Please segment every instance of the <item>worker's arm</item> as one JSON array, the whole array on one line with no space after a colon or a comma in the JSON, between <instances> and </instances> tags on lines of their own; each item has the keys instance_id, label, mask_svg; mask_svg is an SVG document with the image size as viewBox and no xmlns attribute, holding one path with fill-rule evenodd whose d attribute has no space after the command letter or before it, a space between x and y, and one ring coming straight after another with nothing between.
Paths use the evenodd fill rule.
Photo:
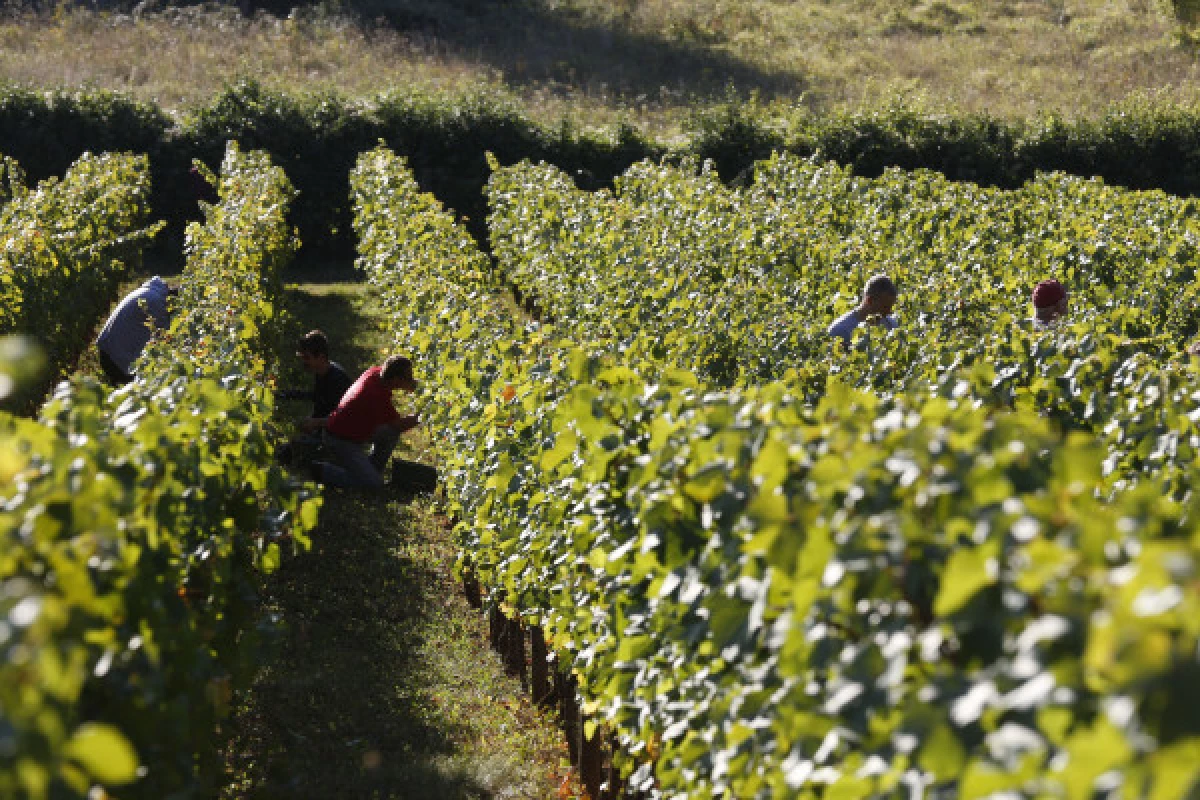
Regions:
<instances>
[{"instance_id":1,"label":"worker's arm","mask_svg":"<svg viewBox=\"0 0 1200 800\"><path fill-rule=\"evenodd\" d=\"M309 417L302 420L300 424L301 429L305 432L311 433L325 428L328 423L328 418Z\"/></svg>"},{"instance_id":2,"label":"worker's arm","mask_svg":"<svg viewBox=\"0 0 1200 800\"><path fill-rule=\"evenodd\" d=\"M398 417L392 424L399 432L403 433L416 427L419 423L419 415L413 413L412 415L402 416Z\"/></svg>"}]
</instances>

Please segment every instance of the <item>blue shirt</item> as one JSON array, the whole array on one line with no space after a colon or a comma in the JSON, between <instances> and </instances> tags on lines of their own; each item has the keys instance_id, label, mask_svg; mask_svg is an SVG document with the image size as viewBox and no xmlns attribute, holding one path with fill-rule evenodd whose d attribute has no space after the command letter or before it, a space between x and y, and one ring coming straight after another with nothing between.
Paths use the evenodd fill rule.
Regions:
<instances>
[{"instance_id":1,"label":"blue shirt","mask_svg":"<svg viewBox=\"0 0 1200 800\"><path fill-rule=\"evenodd\" d=\"M153 328L167 328L170 322L167 308L168 286L159 276L154 276L124 298L109 317L97 340L97 346L111 358L115 365L129 375L132 365L141 354L150 337Z\"/></svg>"},{"instance_id":2,"label":"blue shirt","mask_svg":"<svg viewBox=\"0 0 1200 800\"><path fill-rule=\"evenodd\" d=\"M846 344L850 343L852 334L861 322L856 311L850 311L834 321L827 330L827 335L841 337ZM898 327L898 320L893 314L883 318L882 323L889 330Z\"/></svg>"}]
</instances>

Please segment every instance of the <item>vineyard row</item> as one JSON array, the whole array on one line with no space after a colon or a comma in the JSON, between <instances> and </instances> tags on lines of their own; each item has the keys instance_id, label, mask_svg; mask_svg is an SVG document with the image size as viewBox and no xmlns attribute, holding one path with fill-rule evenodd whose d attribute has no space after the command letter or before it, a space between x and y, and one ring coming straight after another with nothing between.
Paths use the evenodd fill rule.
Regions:
<instances>
[{"instance_id":1,"label":"vineyard row","mask_svg":"<svg viewBox=\"0 0 1200 800\"><path fill-rule=\"evenodd\" d=\"M36 421L0 416L0 533L0 709L0 795L13 798L82 797L98 786L151 798L198 790L212 774L217 722L228 714L232 688L248 679L261 633L253 613L259 573L276 567L287 548L304 545L317 516L317 500L274 467L267 425L272 413L269 360L279 320L280 273L296 245L285 215L294 192L283 173L262 155L229 147L219 178L220 202L206 209L206 221L188 228L187 265L172 326L146 348L133 383L113 392L88 379L61 384ZM145 231L140 201L121 200L121 178L134 199L144 192L144 160L104 157L82 162L65 181L36 190L47 198L14 196L0 217L0 228L11 231L18 204L59 209L43 230L47 241L97 242L101 254L114 239L94 217L62 218L86 190L115 223L106 230ZM71 261L78 271L107 263L110 253L97 262ZM81 288L63 285L56 305ZM44 286L17 271L18 281ZM73 275L64 259L62 282Z\"/></svg>"},{"instance_id":2,"label":"vineyard row","mask_svg":"<svg viewBox=\"0 0 1200 800\"><path fill-rule=\"evenodd\" d=\"M1194 223L1184 202L1051 176L1016 193L992 193L919 174L863 182L835 169L783 157L762 165L752 188L730 191L701 169L638 165L610 193L581 194L545 168L519 167L493 176L491 229L499 274L396 156L383 148L361 157L352 182L363 265L388 306L398 346L411 349L432 375L426 414L443 461L467 571L501 612L544 631L549 648L576 679L589 738L598 731L618 742L618 768L631 788L671 797L869 797L930 790L957 795L1185 797L1199 776L1200 730L1187 712L1197 673L1198 609L1194 406L1200 375L1192 364L1162 358L1194 327ZM902 288L902 326L892 333L867 332L848 353L819 335L837 307L849 304L864 275L890 270ZM1077 314L1050 332L1020 325L1018 297L1047 270L1078 288ZM502 296L507 278L535 294L544 322L520 321Z\"/></svg>"}]
</instances>

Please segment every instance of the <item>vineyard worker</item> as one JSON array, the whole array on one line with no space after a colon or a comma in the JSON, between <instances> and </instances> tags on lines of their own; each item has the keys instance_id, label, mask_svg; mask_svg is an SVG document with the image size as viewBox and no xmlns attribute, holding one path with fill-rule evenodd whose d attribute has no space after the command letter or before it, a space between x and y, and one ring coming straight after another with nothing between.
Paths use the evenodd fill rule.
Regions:
<instances>
[{"instance_id":1,"label":"vineyard worker","mask_svg":"<svg viewBox=\"0 0 1200 800\"><path fill-rule=\"evenodd\" d=\"M418 425L418 415L401 416L395 408L390 395L397 390L412 392L417 388L411 361L404 356L391 356L380 366L372 367L362 374L346 393L334 411L326 419L312 418L305 421L304 430L325 429L324 443L336 463L319 461L313 463L313 476L317 481L333 486L378 489L384 485L383 470L402 433ZM371 445L369 455L366 446Z\"/></svg>"},{"instance_id":2,"label":"vineyard worker","mask_svg":"<svg viewBox=\"0 0 1200 800\"><path fill-rule=\"evenodd\" d=\"M166 329L171 324L167 300L179 290L170 288L160 276L154 276L124 298L109 316L96 342L101 366L109 383L115 386L127 384L132 380L131 368L149 341L154 329Z\"/></svg>"},{"instance_id":3,"label":"vineyard worker","mask_svg":"<svg viewBox=\"0 0 1200 800\"><path fill-rule=\"evenodd\" d=\"M313 375L313 386L311 390L284 389L277 394L282 400L308 400L313 403L311 415L299 421L300 427L313 427L312 420L326 418L337 406L354 381L340 364L330 359L328 339L321 330L312 330L299 339L296 354L304 370ZM276 451L276 456L282 463L291 463L298 448L302 454L309 454L321 445L319 432L314 430L280 446Z\"/></svg>"},{"instance_id":4,"label":"vineyard worker","mask_svg":"<svg viewBox=\"0 0 1200 800\"><path fill-rule=\"evenodd\" d=\"M1068 294L1064 286L1058 281L1054 279L1040 281L1035 287L1032 294L1032 303L1034 307L1034 313L1033 324L1035 329L1043 330L1049 327L1057 320L1066 315L1068 308Z\"/></svg>"},{"instance_id":5,"label":"vineyard worker","mask_svg":"<svg viewBox=\"0 0 1200 800\"><path fill-rule=\"evenodd\" d=\"M899 322L891 313L898 296L897 287L887 275L877 274L869 279L864 288L862 301L859 306L835 320L828 329L828 336L839 337L848 345L854 330L862 323L869 320L873 324L882 325L889 329L895 329Z\"/></svg>"},{"instance_id":6,"label":"vineyard worker","mask_svg":"<svg viewBox=\"0 0 1200 800\"><path fill-rule=\"evenodd\" d=\"M342 366L330 359L328 339L321 330L313 330L301 337L296 352L304 370L314 376L312 390L285 390L279 393L281 399L311 400L313 404L312 418L326 418L337 407L346 392L354 382Z\"/></svg>"}]
</instances>

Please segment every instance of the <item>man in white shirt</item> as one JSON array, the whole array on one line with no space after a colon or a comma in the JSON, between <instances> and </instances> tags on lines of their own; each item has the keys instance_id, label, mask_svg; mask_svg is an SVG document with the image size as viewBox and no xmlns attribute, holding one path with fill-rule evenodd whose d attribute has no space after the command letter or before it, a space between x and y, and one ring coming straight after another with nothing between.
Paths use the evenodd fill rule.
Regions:
<instances>
[{"instance_id":1,"label":"man in white shirt","mask_svg":"<svg viewBox=\"0 0 1200 800\"><path fill-rule=\"evenodd\" d=\"M96 342L99 353L99 359L109 383L119 386L132 381L131 367L149 341L154 329L169 328L170 320L167 302L169 297L175 293L160 276L154 276L124 298L110 315Z\"/></svg>"},{"instance_id":2,"label":"man in white shirt","mask_svg":"<svg viewBox=\"0 0 1200 800\"><path fill-rule=\"evenodd\" d=\"M840 337L848 345L854 330L862 323L868 321L872 324L881 325L889 329L897 328L898 320L891 313L899 293L892 280L887 275L879 274L870 278L864 287L863 298L859 306L835 320L828 329L827 333L832 337Z\"/></svg>"}]
</instances>

